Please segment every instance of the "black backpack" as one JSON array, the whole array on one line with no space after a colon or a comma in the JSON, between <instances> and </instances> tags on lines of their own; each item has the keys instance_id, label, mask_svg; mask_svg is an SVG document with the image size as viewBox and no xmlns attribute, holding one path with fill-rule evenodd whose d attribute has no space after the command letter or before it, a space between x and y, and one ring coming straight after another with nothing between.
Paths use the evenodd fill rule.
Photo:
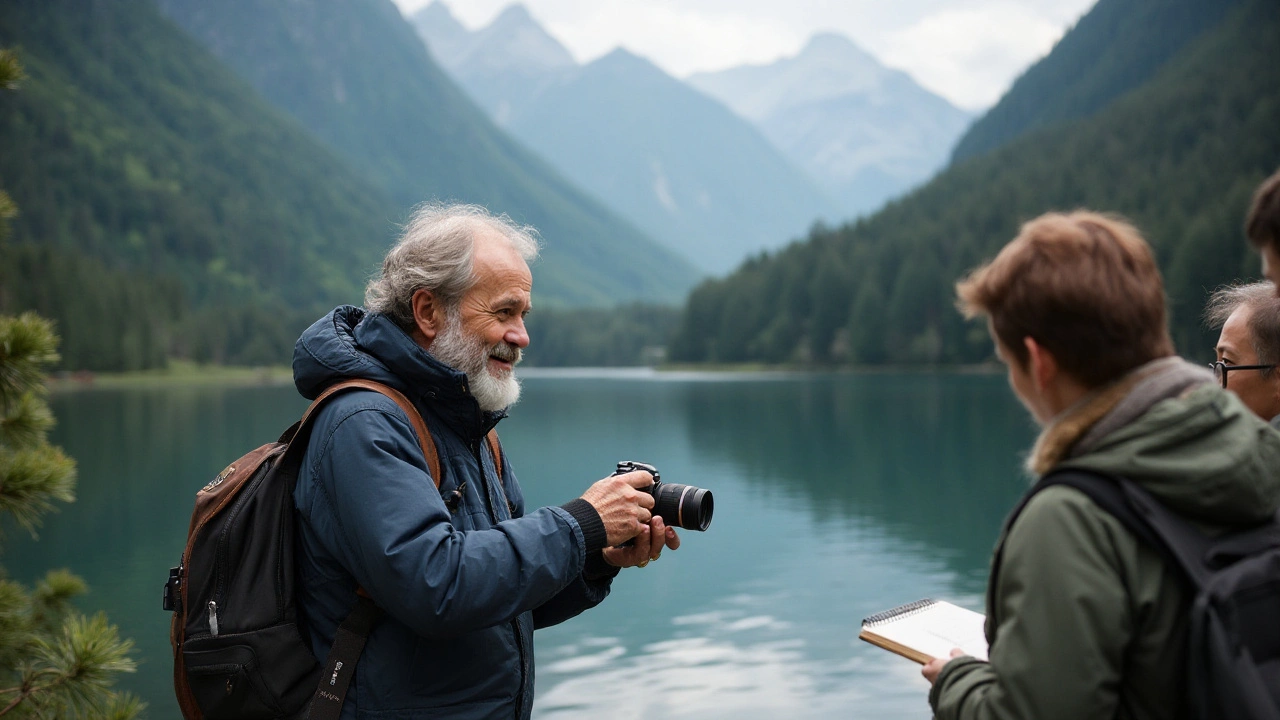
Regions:
<instances>
[{"instance_id":1,"label":"black backpack","mask_svg":"<svg viewBox=\"0 0 1280 720\"><path fill-rule=\"evenodd\" d=\"M1079 469L1061 469L1046 474L1029 491L1005 522L1008 529L1033 495L1052 485L1066 485L1087 494L1096 504L1119 520L1134 536L1161 555L1169 566L1177 568L1191 599L1188 629L1186 695L1193 720L1280 720L1280 514L1256 527L1211 537L1155 499L1138 484L1127 479ZM1000 557L996 557L990 587L994 590Z\"/></svg>"},{"instance_id":2,"label":"black backpack","mask_svg":"<svg viewBox=\"0 0 1280 720\"><path fill-rule=\"evenodd\" d=\"M329 387L281 437L239 458L197 493L185 549L178 567L171 569L164 591L164 608L174 612L171 631L177 701L186 720L271 720L282 718L337 720L356 664L380 609L360 590L353 610L340 626L322 672L299 623L295 594L293 490L317 409L337 393L356 388L374 390L394 399L411 420L437 488L441 477L438 455L430 432L412 403L396 390L369 380L348 380Z\"/></svg>"}]
</instances>

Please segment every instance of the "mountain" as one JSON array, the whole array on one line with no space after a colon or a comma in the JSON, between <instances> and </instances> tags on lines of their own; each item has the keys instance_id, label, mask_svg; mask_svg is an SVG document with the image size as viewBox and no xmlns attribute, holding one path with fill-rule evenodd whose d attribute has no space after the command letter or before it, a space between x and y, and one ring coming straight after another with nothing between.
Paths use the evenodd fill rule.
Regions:
<instances>
[{"instance_id":1,"label":"mountain","mask_svg":"<svg viewBox=\"0 0 1280 720\"><path fill-rule=\"evenodd\" d=\"M1148 78L1088 117L1054 117L998 148L954 165L924 186L872 216L836 229L816 229L807 241L750 262L729 277L704 283L691 294L671 349L673 359L686 362L905 363L980 362L992 356L985 329L963 321L953 306L955 281L1014 237L1020 224L1046 211L1084 207L1127 215L1153 244L1171 302L1171 329L1178 348L1191 357L1211 358L1212 336L1198 320L1209 290L1223 283L1259 275L1258 260L1242 237L1241 225L1254 188L1280 164L1280 4L1270 0L1240 0L1217 22L1203 27L1201 16L1187 15L1177 32L1141 36L1142 43L1177 43L1173 52L1154 47L1112 52L1112 43L1132 44L1135 37L1112 37L1091 15L1104 12L1115 27L1128 27L1151 11L1154 0L1104 0L1063 38L1045 62L1051 67L1063 62L1053 55L1081 46L1114 57L1169 57ZM1055 89L1018 83L1000 103L1015 106ZM1171 15L1183 0L1162 0ZM1076 56L1084 75L1093 59ZM1125 74L1126 67L1111 67L1107 74Z\"/></svg>"},{"instance_id":2,"label":"mountain","mask_svg":"<svg viewBox=\"0 0 1280 720\"><path fill-rule=\"evenodd\" d=\"M498 128L463 94L434 62L419 37L390 0L318 0L282 3L265 0L231 0L211 4L202 0L156 0L163 11L257 89L262 96L289 115L394 199L403 214L412 205L432 198L477 203L538 228L545 242L543 258L535 267L535 294L545 305L604 306L631 300L678 302L698 275L685 258L661 245L568 182L561 174Z\"/></svg>"},{"instance_id":3,"label":"mountain","mask_svg":"<svg viewBox=\"0 0 1280 720\"><path fill-rule=\"evenodd\" d=\"M813 178L838 202L843 215L856 215L873 209L925 180L946 164L952 145L971 121L971 115L921 87L905 73L887 68L842 35L825 33L813 36L798 55L766 65L740 67L691 75L686 82L724 103L760 128L767 138Z\"/></svg>"},{"instance_id":4,"label":"mountain","mask_svg":"<svg viewBox=\"0 0 1280 720\"><path fill-rule=\"evenodd\" d=\"M1215 27L1240 0L1099 0L1093 9L1078 22L1075 30L1066 34L1049 55L1035 64L1014 82L1009 92L968 130L955 146L952 162L959 162L999 147L1036 128L1091 115L1124 94L1146 82L1171 59L1209 28Z\"/></svg>"},{"instance_id":5,"label":"mountain","mask_svg":"<svg viewBox=\"0 0 1280 720\"><path fill-rule=\"evenodd\" d=\"M568 177L673 250L683 253L706 272L726 272L750 254L782 245L837 209L820 189L749 124L718 103L673 78L648 61L621 49L582 67L519 5L512 5L486 27L472 33L470 42L452 44L458 54L442 61L462 86L518 139L548 159ZM438 1L416 15L414 21L428 46L457 23Z\"/></svg>"},{"instance_id":6,"label":"mountain","mask_svg":"<svg viewBox=\"0 0 1280 720\"><path fill-rule=\"evenodd\" d=\"M431 2L408 19L426 43L429 51L436 63L447 69L452 70L448 63L449 59L463 55L471 41L471 33L451 13L447 6L440 2Z\"/></svg>"},{"instance_id":7,"label":"mountain","mask_svg":"<svg viewBox=\"0 0 1280 720\"><path fill-rule=\"evenodd\" d=\"M578 65L567 49L545 31L520 3L509 6L484 28L473 34L461 26L444 3L437 0L417 12L411 20L433 55L499 126L507 126L515 110L526 106L549 85L577 69Z\"/></svg>"},{"instance_id":8,"label":"mountain","mask_svg":"<svg viewBox=\"0 0 1280 720\"><path fill-rule=\"evenodd\" d=\"M247 364L286 361L298 334L321 311L339 302L359 302L366 276L376 268L391 235L396 210L389 198L256 93L143 0L51 4L40 0L14 0L0 5L0 46L15 48L29 76L18 90L0 94L0 184L19 207L8 242L0 244L0 312L34 309L54 320L63 339L63 366L70 369L127 370L161 366L170 355Z\"/></svg>"},{"instance_id":9,"label":"mountain","mask_svg":"<svg viewBox=\"0 0 1280 720\"><path fill-rule=\"evenodd\" d=\"M714 273L727 271L751 253L779 246L802 233L818 219L834 212L819 190L749 125L718 103L684 85L644 59L619 48L584 67L570 79L548 88L510 121L513 134L558 163L565 173L673 248L679 248L699 266Z\"/></svg>"}]
</instances>

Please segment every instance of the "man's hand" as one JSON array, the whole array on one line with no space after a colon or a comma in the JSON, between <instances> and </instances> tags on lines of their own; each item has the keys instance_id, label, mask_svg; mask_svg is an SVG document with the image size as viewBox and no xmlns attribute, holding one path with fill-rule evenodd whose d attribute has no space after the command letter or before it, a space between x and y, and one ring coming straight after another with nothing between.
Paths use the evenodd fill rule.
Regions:
<instances>
[{"instance_id":1,"label":"man's hand","mask_svg":"<svg viewBox=\"0 0 1280 720\"><path fill-rule=\"evenodd\" d=\"M645 566L652 560L658 559L664 547L676 550L680 545L680 540L674 528L666 526L662 516L654 516L634 539L634 544L623 547L609 547L604 549L603 555L606 562L617 567Z\"/></svg>"},{"instance_id":2,"label":"man's hand","mask_svg":"<svg viewBox=\"0 0 1280 720\"><path fill-rule=\"evenodd\" d=\"M582 496L596 510L605 526L608 546L615 546L633 538L649 528L648 524L652 516L651 511L655 504L652 495L637 488L649 488L653 483L652 475L644 471L637 471L620 475L607 477L593 484Z\"/></svg>"},{"instance_id":3,"label":"man's hand","mask_svg":"<svg viewBox=\"0 0 1280 720\"><path fill-rule=\"evenodd\" d=\"M936 658L922 668L922 675L929 681L931 685L935 683L938 676L944 667L951 659L965 655L964 651L958 648L953 648L950 653L950 657L946 658Z\"/></svg>"}]
</instances>

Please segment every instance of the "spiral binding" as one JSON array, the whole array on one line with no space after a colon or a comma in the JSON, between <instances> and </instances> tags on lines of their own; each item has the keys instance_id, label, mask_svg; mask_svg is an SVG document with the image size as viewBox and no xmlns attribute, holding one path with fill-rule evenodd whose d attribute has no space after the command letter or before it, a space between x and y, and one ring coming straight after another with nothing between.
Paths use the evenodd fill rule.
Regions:
<instances>
[{"instance_id":1,"label":"spiral binding","mask_svg":"<svg viewBox=\"0 0 1280 720\"><path fill-rule=\"evenodd\" d=\"M863 627L872 627L905 617L917 614L937 604L935 599L925 598L875 614L863 619L862 623Z\"/></svg>"}]
</instances>

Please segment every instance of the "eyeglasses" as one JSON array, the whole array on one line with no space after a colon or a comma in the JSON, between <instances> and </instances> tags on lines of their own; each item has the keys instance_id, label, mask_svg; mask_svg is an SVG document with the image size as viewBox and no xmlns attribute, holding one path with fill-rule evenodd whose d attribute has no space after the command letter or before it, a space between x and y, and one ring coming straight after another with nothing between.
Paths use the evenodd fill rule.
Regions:
<instances>
[{"instance_id":1,"label":"eyeglasses","mask_svg":"<svg viewBox=\"0 0 1280 720\"><path fill-rule=\"evenodd\" d=\"M1264 365L1235 365L1227 364L1221 361L1217 361L1209 364L1216 378L1224 389L1228 387L1228 371L1243 370L1268 370L1276 367L1276 364Z\"/></svg>"}]
</instances>

